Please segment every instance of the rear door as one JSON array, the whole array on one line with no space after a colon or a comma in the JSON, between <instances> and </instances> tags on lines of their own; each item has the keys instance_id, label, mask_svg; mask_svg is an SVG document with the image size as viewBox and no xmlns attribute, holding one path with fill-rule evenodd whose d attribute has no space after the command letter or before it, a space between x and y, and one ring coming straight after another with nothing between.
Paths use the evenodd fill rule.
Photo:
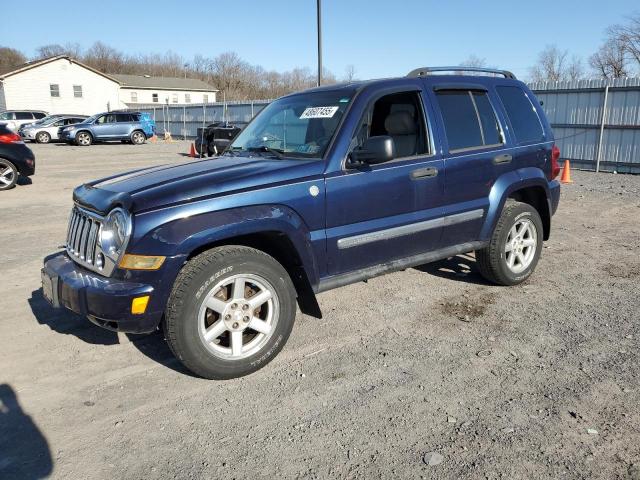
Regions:
<instances>
[{"instance_id":1,"label":"rear door","mask_svg":"<svg viewBox=\"0 0 640 480\"><path fill-rule=\"evenodd\" d=\"M134 117L132 114L124 113L120 113L116 115L117 124L116 135L122 138L128 137L133 130L134 126Z\"/></svg>"},{"instance_id":2,"label":"rear door","mask_svg":"<svg viewBox=\"0 0 640 480\"><path fill-rule=\"evenodd\" d=\"M530 167L544 168L545 161L551 159L552 138L546 138L544 129L540 117L540 104L531 93L516 85L498 85L495 90L504 108L516 148L514 152L514 161L519 168Z\"/></svg>"},{"instance_id":3,"label":"rear door","mask_svg":"<svg viewBox=\"0 0 640 480\"><path fill-rule=\"evenodd\" d=\"M436 249L442 230L440 220L444 188L443 161L435 148L429 122L424 113L429 111L428 104L424 102L422 88L414 87L385 94L372 93L351 141L350 151L359 146L369 137L387 135L393 137L398 158L382 164L351 168L344 162L340 171L328 174L326 181L328 274L333 276L415 255Z\"/></svg>"},{"instance_id":4,"label":"rear door","mask_svg":"<svg viewBox=\"0 0 640 480\"><path fill-rule=\"evenodd\" d=\"M442 247L465 244L480 240L480 233L487 214L491 189L495 181L500 175L513 169L513 152L507 143L503 127L503 121L495 107L496 98L482 85L465 84L455 85L448 84L441 87L435 86L432 93L440 114L439 118L444 136L446 178L444 187L445 211L444 215L445 223L441 243Z\"/></svg>"}]
</instances>

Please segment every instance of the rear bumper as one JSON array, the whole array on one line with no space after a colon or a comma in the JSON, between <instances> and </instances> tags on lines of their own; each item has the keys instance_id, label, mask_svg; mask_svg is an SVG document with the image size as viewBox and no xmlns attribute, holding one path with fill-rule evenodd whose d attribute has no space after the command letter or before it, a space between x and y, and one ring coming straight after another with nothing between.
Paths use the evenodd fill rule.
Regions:
<instances>
[{"instance_id":1,"label":"rear bumper","mask_svg":"<svg viewBox=\"0 0 640 480\"><path fill-rule=\"evenodd\" d=\"M84 316L97 325L112 330L133 333L146 333L155 330L161 320L166 303L167 287L160 288L150 283L104 277L83 268L73 262L64 251L46 258L41 272L44 297L56 308L65 308ZM131 314L131 306L133 298L146 295L151 296L145 314ZM163 273L156 272L160 278Z\"/></svg>"}]
</instances>

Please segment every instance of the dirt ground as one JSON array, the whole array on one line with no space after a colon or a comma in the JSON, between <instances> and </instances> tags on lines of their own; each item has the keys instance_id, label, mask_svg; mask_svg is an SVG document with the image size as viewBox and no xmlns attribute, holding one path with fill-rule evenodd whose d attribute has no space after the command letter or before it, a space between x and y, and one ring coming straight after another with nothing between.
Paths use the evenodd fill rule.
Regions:
<instances>
[{"instance_id":1,"label":"dirt ground","mask_svg":"<svg viewBox=\"0 0 640 480\"><path fill-rule=\"evenodd\" d=\"M509 289L486 284L476 272L473 257L462 256L349 286L318 296L325 318L319 320L299 314L291 338L281 354L263 370L242 379L222 382L206 381L189 375L171 355L160 334L139 337L107 332L72 314L50 309L42 298L39 281L42 258L63 243L74 185L116 172L161 163L186 161L187 143L169 145L98 145L87 148L35 144L38 165L34 182L0 194L0 266L2 289L0 328L0 478L118 479L195 478L537 478L640 478L640 300L640 177L573 172L574 184L563 187L561 204L536 272L527 284Z\"/></svg>"}]
</instances>

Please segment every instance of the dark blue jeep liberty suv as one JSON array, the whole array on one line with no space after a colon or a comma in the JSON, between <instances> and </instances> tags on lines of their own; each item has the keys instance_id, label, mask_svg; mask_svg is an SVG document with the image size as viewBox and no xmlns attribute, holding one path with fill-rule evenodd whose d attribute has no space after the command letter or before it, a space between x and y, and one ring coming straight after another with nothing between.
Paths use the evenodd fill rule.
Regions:
<instances>
[{"instance_id":1,"label":"dark blue jeep liberty suv","mask_svg":"<svg viewBox=\"0 0 640 480\"><path fill-rule=\"evenodd\" d=\"M146 333L161 327L172 351L188 369L205 378L224 379L246 375L264 366L282 349L292 330L297 304L303 313L321 318L315 294L351 283L467 252L473 252L481 275L500 285L515 285L527 279L536 267L560 198L558 151L547 119L533 93L508 71L441 67L415 69L405 77L319 87L280 98L263 109L220 157L178 165L157 166L91 182L75 189L65 249L46 258L42 274L43 294L55 307L66 307L102 327L125 332Z\"/></svg>"}]
</instances>

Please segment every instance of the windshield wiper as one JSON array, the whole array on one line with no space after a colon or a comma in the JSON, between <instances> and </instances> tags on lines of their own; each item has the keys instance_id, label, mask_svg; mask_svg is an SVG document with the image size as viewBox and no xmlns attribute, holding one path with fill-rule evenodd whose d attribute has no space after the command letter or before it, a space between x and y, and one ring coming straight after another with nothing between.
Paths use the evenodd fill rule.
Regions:
<instances>
[{"instance_id":1,"label":"windshield wiper","mask_svg":"<svg viewBox=\"0 0 640 480\"><path fill-rule=\"evenodd\" d=\"M269 153L275 156L279 159L283 159L284 157L284 151L282 150L272 148L265 145L260 145L262 146L254 147L250 147L245 149L246 151L253 152L260 152Z\"/></svg>"}]
</instances>

